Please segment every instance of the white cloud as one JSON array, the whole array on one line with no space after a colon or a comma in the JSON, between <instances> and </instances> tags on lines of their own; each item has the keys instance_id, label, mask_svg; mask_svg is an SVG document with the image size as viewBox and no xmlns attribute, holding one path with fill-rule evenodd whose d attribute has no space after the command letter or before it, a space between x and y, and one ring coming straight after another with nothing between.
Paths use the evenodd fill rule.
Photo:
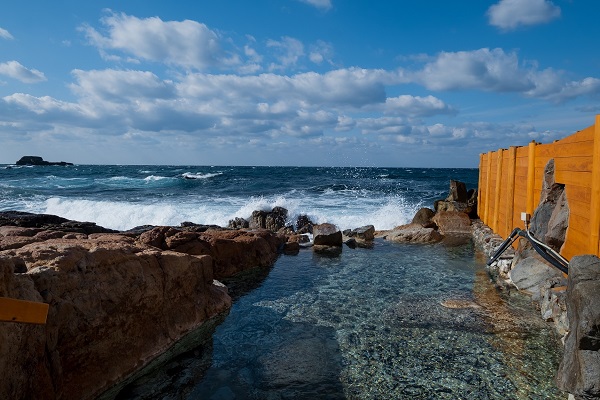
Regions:
<instances>
[{"instance_id":1,"label":"white cloud","mask_svg":"<svg viewBox=\"0 0 600 400\"><path fill-rule=\"evenodd\" d=\"M333 56L333 44L329 43L319 40L315 44L310 46L309 58L312 62L316 64L320 64L324 61L326 61L330 64L333 64L332 58Z\"/></svg>"},{"instance_id":2,"label":"white cloud","mask_svg":"<svg viewBox=\"0 0 600 400\"><path fill-rule=\"evenodd\" d=\"M90 43L105 51L118 50L145 60L196 69L204 69L211 66L228 64L233 61L225 57L220 46L220 39L217 33L211 30L205 25L192 20L176 21L164 21L157 17L147 18L142 19L124 14L112 13L101 20L108 31L106 37L87 24L81 28L85 33Z\"/></svg>"},{"instance_id":3,"label":"white cloud","mask_svg":"<svg viewBox=\"0 0 600 400\"><path fill-rule=\"evenodd\" d=\"M415 80L432 90L456 90L475 89L487 91L523 91L532 89L534 85L529 78L529 71L521 67L516 53L505 53L501 48L493 49L483 48L475 51L442 52L432 61L426 64L423 69L415 74Z\"/></svg>"},{"instance_id":4,"label":"white cloud","mask_svg":"<svg viewBox=\"0 0 600 400\"><path fill-rule=\"evenodd\" d=\"M513 30L520 26L541 24L549 22L557 18L561 15L561 9L548 0L501 0L500 2L491 6L487 12L490 24L504 30Z\"/></svg>"},{"instance_id":5,"label":"white cloud","mask_svg":"<svg viewBox=\"0 0 600 400\"><path fill-rule=\"evenodd\" d=\"M326 11L332 8L332 5L331 0L299 0L300 2L316 7L316 8L321 10Z\"/></svg>"},{"instance_id":6,"label":"white cloud","mask_svg":"<svg viewBox=\"0 0 600 400\"><path fill-rule=\"evenodd\" d=\"M294 38L288 37L282 37L280 41L270 40L267 43L267 47L278 49L279 53L276 57L278 63L272 63L269 70L284 69L297 65L299 59L305 55L304 50L304 46L302 42Z\"/></svg>"},{"instance_id":7,"label":"white cloud","mask_svg":"<svg viewBox=\"0 0 600 400\"><path fill-rule=\"evenodd\" d=\"M384 113L390 115L403 115L415 117L423 117L441 114L453 114L457 112L452 108L441 100L431 95L425 97L406 95L402 95L394 98L387 98L385 104Z\"/></svg>"},{"instance_id":8,"label":"white cloud","mask_svg":"<svg viewBox=\"0 0 600 400\"><path fill-rule=\"evenodd\" d=\"M0 38L9 40L13 39L13 36L6 30L2 28L0 28Z\"/></svg>"},{"instance_id":9,"label":"white cloud","mask_svg":"<svg viewBox=\"0 0 600 400\"><path fill-rule=\"evenodd\" d=\"M414 71L399 71L398 75L412 82L420 84L431 90L439 91L460 90L478 90L490 92L516 92L528 97L540 98L559 103L584 95L598 94L598 78L587 77L579 81L570 81L564 78L565 72L547 68L540 71L536 62L524 62L519 60L518 56L515 52L507 53L502 49L498 48L494 49L483 48L474 51L442 52L425 64L422 69Z\"/></svg>"},{"instance_id":10,"label":"white cloud","mask_svg":"<svg viewBox=\"0 0 600 400\"><path fill-rule=\"evenodd\" d=\"M45 76L41 71L34 69L28 69L16 61L9 61L4 63L0 63L0 74L16 79L24 83L36 83L41 82L47 80Z\"/></svg>"}]
</instances>

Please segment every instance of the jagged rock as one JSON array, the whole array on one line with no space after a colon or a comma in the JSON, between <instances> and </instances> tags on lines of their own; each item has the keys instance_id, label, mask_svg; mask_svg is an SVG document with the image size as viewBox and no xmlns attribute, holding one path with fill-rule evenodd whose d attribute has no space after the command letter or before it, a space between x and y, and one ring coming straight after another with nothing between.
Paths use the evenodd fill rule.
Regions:
<instances>
[{"instance_id":1,"label":"jagged rock","mask_svg":"<svg viewBox=\"0 0 600 400\"><path fill-rule=\"evenodd\" d=\"M295 255L299 253L300 248L300 244L297 242L286 242L284 245L283 249L283 253L287 255Z\"/></svg>"},{"instance_id":2,"label":"jagged rock","mask_svg":"<svg viewBox=\"0 0 600 400\"><path fill-rule=\"evenodd\" d=\"M467 191L465 183L458 181L454 180L450 180L450 186L449 195L446 199L446 201L464 203L466 203L468 199Z\"/></svg>"},{"instance_id":3,"label":"jagged rock","mask_svg":"<svg viewBox=\"0 0 600 400\"><path fill-rule=\"evenodd\" d=\"M73 165L73 163L66 162L62 161L58 162L49 162L42 159L44 158L37 156L24 156L16 162L16 165L25 165L44 166L55 165L64 166Z\"/></svg>"},{"instance_id":4,"label":"jagged rock","mask_svg":"<svg viewBox=\"0 0 600 400\"><path fill-rule=\"evenodd\" d=\"M438 227L440 232L444 235L449 234L463 234L470 235L472 231L471 225L471 221L468 215L462 212L454 211L438 211L432 220Z\"/></svg>"},{"instance_id":5,"label":"jagged rock","mask_svg":"<svg viewBox=\"0 0 600 400\"><path fill-rule=\"evenodd\" d=\"M394 228L393 230L387 232L383 237L387 240L397 242L420 243L433 243L441 241L443 239L443 235L433 228L426 228L418 224L409 224Z\"/></svg>"},{"instance_id":6,"label":"jagged rock","mask_svg":"<svg viewBox=\"0 0 600 400\"><path fill-rule=\"evenodd\" d=\"M249 228L249 223L246 219L238 217L234 218L234 219L229 221L228 226L229 228L238 229Z\"/></svg>"},{"instance_id":7,"label":"jagged rock","mask_svg":"<svg viewBox=\"0 0 600 400\"><path fill-rule=\"evenodd\" d=\"M547 231L543 238L544 242L558 252L564 243L566 238L566 231L568 227L570 210L568 205L565 191L563 190L559 197L557 198L556 203L547 225Z\"/></svg>"},{"instance_id":8,"label":"jagged rock","mask_svg":"<svg viewBox=\"0 0 600 400\"><path fill-rule=\"evenodd\" d=\"M300 234L310 233L311 235L313 232L313 226L314 224L307 215L299 215L296 221L296 232Z\"/></svg>"},{"instance_id":9,"label":"jagged rock","mask_svg":"<svg viewBox=\"0 0 600 400\"><path fill-rule=\"evenodd\" d=\"M232 302L224 287L213 283L213 262L209 256L194 256L145 246L124 235L110 234L95 234L83 239L51 239L28 244L20 248L0 252L0 296L45 302L50 304L46 326L0 323L0 370L2 374L0 399L93 399L110 386L142 367L190 331L200 326L210 318L228 310Z\"/></svg>"},{"instance_id":10,"label":"jagged rock","mask_svg":"<svg viewBox=\"0 0 600 400\"><path fill-rule=\"evenodd\" d=\"M271 212L265 211L257 210L252 213L251 218L249 222L249 227L252 229L266 229L275 232L279 231L281 228L285 227L288 214L287 208L279 207L274 207Z\"/></svg>"},{"instance_id":11,"label":"jagged rock","mask_svg":"<svg viewBox=\"0 0 600 400\"><path fill-rule=\"evenodd\" d=\"M334 246L341 247L343 243L342 234L341 232L335 225L327 223L316 225L313 226L313 242L315 246Z\"/></svg>"},{"instance_id":12,"label":"jagged rock","mask_svg":"<svg viewBox=\"0 0 600 400\"><path fill-rule=\"evenodd\" d=\"M559 388L582 399L600 398L600 258L590 255L573 257L570 263L566 299L566 305L569 324L569 332L566 337L564 355L558 371L557 384Z\"/></svg>"}]
</instances>

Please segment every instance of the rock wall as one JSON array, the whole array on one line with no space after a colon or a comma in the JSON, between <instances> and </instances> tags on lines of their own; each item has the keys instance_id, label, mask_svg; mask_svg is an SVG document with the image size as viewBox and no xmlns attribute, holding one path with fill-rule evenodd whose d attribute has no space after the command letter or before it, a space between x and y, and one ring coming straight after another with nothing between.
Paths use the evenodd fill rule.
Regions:
<instances>
[{"instance_id":1,"label":"rock wall","mask_svg":"<svg viewBox=\"0 0 600 400\"><path fill-rule=\"evenodd\" d=\"M229 310L232 302L226 288L215 280L215 276L225 276L253 267L270 265L276 258L280 239L268 232L189 232L161 226L138 238L120 234L87 234L5 226L0 228L0 296L45 302L51 305L46 325L30 325L0 322L0 399L86 399L94 397L142 367L190 332L200 327L212 318Z\"/></svg>"}]
</instances>

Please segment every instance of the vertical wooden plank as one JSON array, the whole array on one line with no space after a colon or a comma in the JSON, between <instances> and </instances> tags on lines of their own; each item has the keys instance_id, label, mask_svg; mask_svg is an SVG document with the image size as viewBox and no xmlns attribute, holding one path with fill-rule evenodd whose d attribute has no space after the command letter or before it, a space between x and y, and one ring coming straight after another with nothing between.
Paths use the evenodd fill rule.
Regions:
<instances>
[{"instance_id":1,"label":"vertical wooden plank","mask_svg":"<svg viewBox=\"0 0 600 400\"><path fill-rule=\"evenodd\" d=\"M535 151L536 141L529 142L528 153L528 166L527 189L527 205L526 212L532 216L535 208L534 198L535 182Z\"/></svg>"},{"instance_id":2,"label":"vertical wooden plank","mask_svg":"<svg viewBox=\"0 0 600 400\"><path fill-rule=\"evenodd\" d=\"M491 224L489 218L489 214L491 194L491 175L492 151L487 152L487 169L486 192L486 200L484 216L484 223L491 227Z\"/></svg>"},{"instance_id":3,"label":"vertical wooden plank","mask_svg":"<svg viewBox=\"0 0 600 400\"><path fill-rule=\"evenodd\" d=\"M498 233L500 225L499 217L502 179L501 180L502 171L503 155L504 149L499 149L497 152L496 180L495 191L495 206L493 220L493 224L492 228L494 232Z\"/></svg>"},{"instance_id":4,"label":"vertical wooden plank","mask_svg":"<svg viewBox=\"0 0 600 400\"><path fill-rule=\"evenodd\" d=\"M482 170L484 163L484 154L480 152L479 168L478 166L479 171L478 176L478 183L477 190L478 188L477 204L478 210L482 210L482 203L483 181L483 177Z\"/></svg>"},{"instance_id":5,"label":"vertical wooden plank","mask_svg":"<svg viewBox=\"0 0 600 400\"><path fill-rule=\"evenodd\" d=\"M506 168L508 169L507 190L507 205L505 226L507 235L511 232L513 228L514 212L514 205L515 183L516 161L516 146L511 146L508 151L508 164Z\"/></svg>"},{"instance_id":6,"label":"vertical wooden plank","mask_svg":"<svg viewBox=\"0 0 600 400\"><path fill-rule=\"evenodd\" d=\"M589 252L592 254L599 255L600 223L600 115L596 115L595 125L593 151L592 173L591 192L590 215L590 235Z\"/></svg>"}]
</instances>

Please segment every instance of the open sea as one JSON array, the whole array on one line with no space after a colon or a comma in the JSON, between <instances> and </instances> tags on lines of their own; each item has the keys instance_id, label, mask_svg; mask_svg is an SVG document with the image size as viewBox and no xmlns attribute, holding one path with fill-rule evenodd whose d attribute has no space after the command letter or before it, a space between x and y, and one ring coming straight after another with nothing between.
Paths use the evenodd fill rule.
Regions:
<instances>
[{"instance_id":1,"label":"open sea","mask_svg":"<svg viewBox=\"0 0 600 400\"><path fill-rule=\"evenodd\" d=\"M297 256L281 256L272 268L249 278L253 284L237 296L229 314L216 326L208 343L155 367L111 397L127 399L553 399L566 398L553 384L562 349L552 327L543 322L529 299L516 292L499 292L490 281L483 257L471 243L423 245L394 244L378 239L372 248L344 248L340 256L319 255L303 248ZM248 218L254 210L286 207L292 223L298 215L308 215L314 223L333 223L343 230L371 224L381 231L409 222L420 207L433 207L433 201L447 197L450 179L464 181L468 188L477 188L478 169L252 167L192 166L141 166L91 165L28 167L0 164L0 211L12 210L52 214L74 220L94 222L106 228L125 230L142 225L178 225L184 222L225 226L236 217ZM441 305L446 300L472 301L473 307L452 310Z\"/></svg>"}]
</instances>

